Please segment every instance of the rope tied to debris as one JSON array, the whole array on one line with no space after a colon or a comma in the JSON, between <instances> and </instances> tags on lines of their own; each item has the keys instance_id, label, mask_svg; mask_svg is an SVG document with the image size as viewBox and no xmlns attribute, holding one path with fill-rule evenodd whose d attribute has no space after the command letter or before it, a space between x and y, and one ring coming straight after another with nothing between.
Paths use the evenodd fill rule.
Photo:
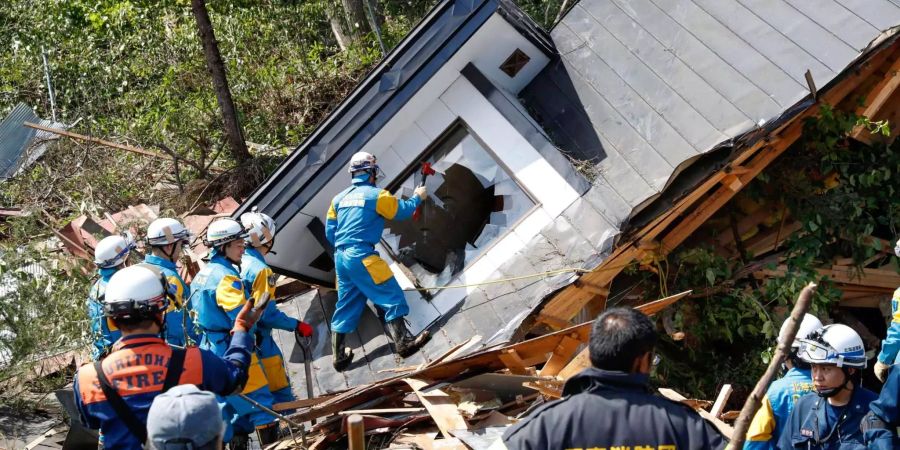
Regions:
<instances>
[{"instance_id":1,"label":"rope tied to debris","mask_svg":"<svg viewBox=\"0 0 900 450\"><path fill-rule=\"evenodd\" d=\"M580 274L581 275L591 273L609 271L623 269L636 263L630 261L629 263L613 266L599 266L594 269L575 268L573 267L546 271L523 275L471 283L429 287L418 287L402 289L405 291L422 291L441 290L465 288L504 283L533 278L541 278L568 273Z\"/></svg>"}]
</instances>

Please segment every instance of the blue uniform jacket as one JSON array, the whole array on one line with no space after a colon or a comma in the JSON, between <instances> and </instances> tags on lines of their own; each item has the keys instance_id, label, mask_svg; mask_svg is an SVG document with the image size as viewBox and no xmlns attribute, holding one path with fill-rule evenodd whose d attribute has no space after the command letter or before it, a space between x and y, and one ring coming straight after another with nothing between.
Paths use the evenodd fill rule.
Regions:
<instances>
[{"instance_id":1,"label":"blue uniform jacket","mask_svg":"<svg viewBox=\"0 0 900 450\"><path fill-rule=\"evenodd\" d=\"M121 339L115 345L112 353L103 360L102 367L107 377L123 399L141 421L145 422L153 399L160 394L167 373L166 369L173 349L156 335L132 335ZM232 338L230 347L221 358L208 351L192 348L186 350L183 371L178 384L194 384L201 388L224 396L239 390L247 378L247 369L250 359L251 335L238 331ZM108 402L101 388L93 364L81 367L75 377L74 389L76 405L84 423L90 428L102 430L104 440L104 448L110 450L130 449L139 450L143 444L129 431Z\"/></svg>"},{"instance_id":2,"label":"blue uniform jacket","mask_svg":"<svg viewBox=\"0 0 900 450\"><path fill-rule=\"evenodd\" d=\"M105 268L98 271L100 277L92 286L90 290L87 304L88 308L88 314L90 321L91 335L93 344L91 354L93 360L97 360L108 354L114 343L121 337L121 333L115 325L104 316L103 309L103 300L107 283L117 269L113 268Z\"/></svg>"},{"instance_id":3,"label":"blue uniform jacket","mask_svg":"<svg viewBox=\"0 0 900 450\"><path fill-rule=\"evenodd\" d=\"M878 361L890 365L898 361L898 353L900 353L900 288L897 288L894 292L891 303L892 307L892 319L889 325L886 338L882 341L882 347L878 357Z\"/></svg>"},{"instance_id":4,"label":"blue uniform jacket","mask_svg":"<svg viewBox=\"0 0 900 450\"><path fill-rule=\"evenodd\" d=\"M353 179L353 185L340 193L332 201L326 216L326 237L331 244L338 248L356 244L367 244L373 246L379 242L383 232L385 219L392 220L404 220L410 218L422 200L417 195L401 201L386 190L377 187L367 182L367 176L359 176Z\"/></svg>"},{"instance_id":5,"label":"blue uniform jacket","mask_svg":"<svg viewBox=\"0 0 900 450\"><path fill-rule=\"evenodd\" d=\"M754 417L749 428L744 446L744 450L772 450L776 448L776 444L797 400L814 389L811 380L810 369L802 369L793 367L783 377L775 381L769 386L760 409Z\"/></svg>"},{"instance_id":6,"label":"blue uniform jacket","mask_svg":"<svg viewBox=\"0 0 900 450\"><path fill-rule=\"evenodd\" d=\"M877 419L883 422L882 426L871 427L865 431L864 436L866 444L870 450L887 450L900 448L900 411L898 404L900 397L900 369L892 367L878 399L872 402L870 406L870 415L874 415Z\"/></svg>"},{"instance_id":7,"label":"blue uniform jacket","mask_svg":"<svg viewBox=\"0 0 900 450\"><path fill-rule=\"evenodd\" d=\"M508 450L582 449L597 448L705 450L723 449L726 444L724 437L708 422L687 406L652 394L648 386L648 376L588 368L568 380L564 387L562 399L550 402L537 408L528 417L504 431L503 440Z\"/></svg>"},{"instance_id":8,"label":"blue uniform jacket","mask_svg":"<svg viewBox=\"0 0 900 450\"><path fill-rule=\"evenodd\" d=\"M296 330L299 320L290 317L278 309L275 300L275 290L274 275L271 269L266 263L263 255L256 249L248 248L243 255L241 263L241 275L245 288L248 292L248 296L258 300L264 292L269 291L270 301L256 326L257 333L263 336L271 336L272 329L291 331Z\"/></svg>"},{"instance_id":9,"label":"blue uniform jacket","mask_svg":"<svg viewBox=\"0 0 900 450\"><path fill-rule=\"evenodd\" d=\"M801 397L795 406L779 440L778 446L779 450L801 449L806 450L866 450L860 426L863 416L869 411L870 403L876 398L876 394L864 388L856 387L853 392L850 402L844 407L839 426L826 423L826 408L827 400L820 397L814 392Z\"/></svg>"},{"instance_id":10,"label":"blue uniform jacket","mask_svg":"<svg viewBox=\"0 0 900 450\"><path fill-rule=\"evenodd\" d=\"M218 355L223 355L227 349L230 337L229 333L239 312L248 299L240 274L231 262L216 250L212 250L210 262L195 277L192 284L194 290L191 301L197 315L196 322L200 329L201 335L200 347L212 351ZM264 387L268 384L257 354L252 351L248 382L242 392L247 394ZM255 325L250 334L254 336L256 329Z\"/></svg>"},{"instance_id":11,"label":"blue uniform jacket","mask_svg":"<svg viewBox=\"0 0 900 450\"><path fill-rule=\"evenodd\" d=\"M165 332L166 341L170 344L178 346L184 346L190 343L196 345L199 341L191 315L190 294L190 288L184 281L178 273L176 264L169 260L150 254L145 257L144 262L158 267L166 278L170 288L174 290L174 302L170 302L165 318L166 323ZM186 337L192 342L187 342Z\"/></svg>"}]
</instances>

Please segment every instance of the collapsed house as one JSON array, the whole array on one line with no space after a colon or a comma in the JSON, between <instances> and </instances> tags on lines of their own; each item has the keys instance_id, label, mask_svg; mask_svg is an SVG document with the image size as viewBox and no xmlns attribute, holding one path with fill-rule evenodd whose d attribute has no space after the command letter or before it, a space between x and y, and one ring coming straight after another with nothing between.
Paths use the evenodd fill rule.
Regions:
<instances>
[{"instance_id":1,"label":"collapsed house","mask_svg":"<svg viewBox=\"0 0 900 450\"><path fill-rule=\"evenodd\" d=\"M484 338L471 351L519 340L532 331L560 330L604 309L613 278L627 266L666 256L799 137L801 118L815 113L818 103L838 104L865 83L864 99L874 87L862 80L892 78L897 58L892 27L900 23L900 7L890 1L834 1L818 7L790 2L688 1L676 2L585 0L575 3L550 33L544 32L509 0L442 1L235 212L235 217L254 207L272 216L279 225L274 247L266 259L276 272L319 286L334 286L332 251L324 235L324 214L332 197L350 184L346 166L356 151L373 153L387 177L382 186L404 197L423 179L419 169L427 161L438 173L425 181L430 193L418 221L388 223L378 250L405 291L412 312L407 318L414 333L429 329L434 336L419 354L405 360L396 360L375 309L366 312L349 343L358 349L355 362L345 373L334 372L327 340L336 294L328 288L281 306L316 327L314 389L320 395L388 377L389 370L428 362L476 334ZM299 392L305 392L302 365L291 363L290 372ZM286 354L298 359L291 335L278 336ZM891 97L894 83L886 83L871 92Z\"/></svg>"}]
</instances>

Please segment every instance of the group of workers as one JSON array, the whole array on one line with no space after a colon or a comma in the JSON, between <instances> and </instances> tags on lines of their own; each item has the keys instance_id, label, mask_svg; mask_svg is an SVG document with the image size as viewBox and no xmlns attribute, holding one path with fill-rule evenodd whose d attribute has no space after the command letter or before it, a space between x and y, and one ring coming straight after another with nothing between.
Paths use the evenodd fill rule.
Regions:
<instances>
[{"instance_id":1,"label":"group of workers","mask_svg":"<svg viewBox=\"0 0 900 450\"><path fill-rule=\"evenodd\" d=\"M313 326L280 311L274 302L276 278L264 257L272 251L276 229L273 218L255 210L241 215L240 222L229 218L218 218L207 227L204 243L210 250L207 263L194 277L189 286L179 274L177 264L194 237L180 221L170 218L157 219L148 226L145 239L147 254L142 264L130 265L129 256L138 246L130 233L106 237L94 248L98 277L90 290L87 307L91 322L94 364L81 367L75 379L76 404L86 425L101 430L101 444L108 449L140 449L147 439L147 416L154 399L177 385L192 384L216 394L225 428L220 440L235 449L249 448L249 436L255 432L261 447L279 439L277 418L272 405L294 400L282 353L272 336L273 329L289 330L307 339L313 335ZM374 248L380 238L386 220L409 219L426 195L425 186L417 188L413 198L402 200L375 186L381 172L374 155L358 152L349 163L352 186L337 196L328 209L326 235L334 247L338 299L330 327L334 369L345 370L352 362L352 351L345 343L345 335L354 331L368 299L382 310L397 352L404 358L414 353L428 338L427 332L412 337L403 318L410 312L400 286ZM203 448L203 442L192 442L192 448Z\"/></svg>"}]
</instances>

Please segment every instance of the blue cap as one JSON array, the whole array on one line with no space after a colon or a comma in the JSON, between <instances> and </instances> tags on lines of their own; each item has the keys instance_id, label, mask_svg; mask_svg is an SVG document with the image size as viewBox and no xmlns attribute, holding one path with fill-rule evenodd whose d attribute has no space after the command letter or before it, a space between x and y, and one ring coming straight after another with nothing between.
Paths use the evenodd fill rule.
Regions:
<instances>
[{"instance_id":1,"label":"blue cap","mask_svg":"<svg viewBox=\"0 0 900 450\"><path fill-rule=\"evenodd\" d=\"M224 434L225 426L215 395L210 392L200 390L194 385L179 385L160 395L155 398L148 413L147 424L148 442L151 448L159 450L194 450L211 443Z\"/></svg>"}]
</instances>

